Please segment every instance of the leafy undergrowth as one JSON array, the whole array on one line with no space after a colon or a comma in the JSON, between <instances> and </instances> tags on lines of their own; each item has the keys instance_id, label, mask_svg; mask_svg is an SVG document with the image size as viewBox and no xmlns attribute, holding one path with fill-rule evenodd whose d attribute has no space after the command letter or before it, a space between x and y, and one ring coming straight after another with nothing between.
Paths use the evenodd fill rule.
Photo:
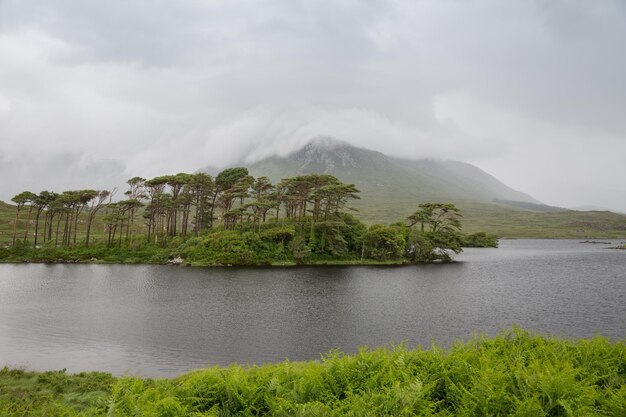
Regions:
<instances>
[{"instance_id":1,"label":"leafy undergrowth","mask_svg":"<svg viewBox=\"0 0 626 417\"><path fill-rule=\"evenodd\" d=\"M89 372L71 375L64 371L36 372L29 372L22 369L9 369L5 367L0 370L0 416L6 417L19 416L73 416L78 415L87 416L106 415L107 400L110 396L111 389L116 380L110 374L98 372Z\"/></svg>"},{"instance_id":2,"label":"leafy undergrowth","mask_svg":"<svg viewBox=\"0 0 626 417\"><path fill-rule=\"evenodd\" d=\"M237 365L204 369L188 373L174 379L151 380L129 377L117 378L104 402L99 394L107 384L88 386L78 393L63 383L56 394L38 394L40 382L32 380L42 374L10 375L16 371L4 370L0 378L0 411L2 416L33 415L185 416L506 416L626 416L626 344L599 338L571 341L543 337L518 329L511 329L493 338L477 338L445 350L434 347L428 350L412 350L402 346L372 350L363 349L354 356L332 351L319 361L279 363L247 368ZM21 391L16 390L21 377L31 380ZM101 374L81 374L94 377ZM84 398L84 402L71 399Z\"/></svg>"}]
</instances>

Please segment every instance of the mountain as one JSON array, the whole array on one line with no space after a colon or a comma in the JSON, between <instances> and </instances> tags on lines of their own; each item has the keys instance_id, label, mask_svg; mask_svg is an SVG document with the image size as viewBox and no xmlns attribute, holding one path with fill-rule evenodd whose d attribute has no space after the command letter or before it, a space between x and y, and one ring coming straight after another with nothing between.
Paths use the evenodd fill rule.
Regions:
<instances>
[{"instance_id":1,"label":"mountain","mask_svg":"<svg viewBox=\"0 0 626 417\"><path fill-rule=\"evenodd\" d=\"M413 160L392 157L379 152L354 146L344 142L326 138L319 138L310 142L302 148L286 156L273 156L247 165L251 174L255 176L265 175L275 182L286 177L310 173L327 173L335 176L345 183L354 183L361 192L362 200L354 203L354 207L360 211L360 217L369 222L391 221L400 219L414 211L419 203L430 201L470 202L492 204L494 199L539 204L537 200L528 195L512 189L477 167L463 162L448 160L424 159Z\"/></svg>"},{"instance_id":2,"label":"mountain","mask_svg":"<svg viewBox=\"0 0 626 417\"><path fill-rule=\"evenodd\" d=\"M319 138L310 142L302 148L286 156L274 156L251 163L242 163L237 165L247 167L253 176L267 176L275 183L284 178L307 173L326 173L334 175L343 182L355 184L360 191L361 199L350 204L358 211L357 216L368 224L397 222L404 219L417 209L418 204L425 202L454 202L463 212L463 231L470 232L484 231L504 237L553 238L626 238L626 216L608 212L582 212L547 206L528 195L512 189L478 167L459 161L428 159L415 160L391 157L379 152L357 147L348 143L326 138ZM216 169L210 169L210 173L217 173Z\"/></svg>"}]
</instances>

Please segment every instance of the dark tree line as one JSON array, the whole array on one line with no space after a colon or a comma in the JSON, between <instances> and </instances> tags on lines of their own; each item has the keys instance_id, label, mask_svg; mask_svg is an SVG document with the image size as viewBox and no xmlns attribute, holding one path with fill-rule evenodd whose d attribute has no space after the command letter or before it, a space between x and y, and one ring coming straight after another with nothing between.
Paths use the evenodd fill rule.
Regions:
<instances>
[{"instance_id":1,"label":"dark tree line","mask_svg":"<svg viewBox=\"0 0 626 417\"><path fill-rule=\"evenodd\" d=\"M77 242L79 223L82 213L86 212L85 229L85 243L89 244L91 228L97 213L110 193L106 191L86 190L76 190L59 193L44 191L37 194L27 191L20 193L11 199L16 205L16 215L13 230L13 247L18 242L17 227L21 213L27 205L28 209L26 225L22 239L25 244L29 235L31 220L34 212L34 239L33 246L37 247L39 243L54 242L54 246L75 246Z\"/></svg>"},{"instance_id":2,"label":"dark tree line","mask_svg":"<svg viewBox=\"0 0 626 417\"><path fill-rule=\"evenodd\" d=\"M272 223L309 221L313 226L324 227L336 220L338 214L348 209L348 201L359 198L358 191L353 184L344 184L331 175L312 174L283 179L275 185L266 177L253 178L244 167L223 169L215 178L205 173L168 175L147 179L136 177L129 179L124 199L113 201L113 192L105 190L77 190L58 193L44 190L38 194L26 191L15 196L12 200L17 206L13 229L13 247L20 241L26 242L30 232L30 223L34 221L33 245L75 246L79 243L78 236L84 236L84 245L89 246L92 241L93 224L99 219L108 246L130 242L142 235L151 243L165 243L171 237L198 236L205 231L219 227L229 231L238 228L260 229L263 224ZM18 236L18 224L27 211L24 232Z\"/></svg>"},{"instance_id":3,"label":"dark tree line","mask_svg":"<svg viewBox=\"0 0 626 417\"><path fill-rule=\"evenodd\" d=\"M26 191L13 197L16 209L13 231L13 245L27 245L27 237L34 236L32 246L75 247L79 245L89 246L93 243L94 227L98 227L98 237L107 247L127 245L132 248L142 243L170 247L168 242L194 244L193 239L217 230L223 231L222 237L235 230L243 231L237 244L250 253L260 250L287 252L297 263L305 263L312 257L348 258L418 262L450 259L449 253L460 253L463 242L459 209L448 203L424 203L404 221L389 225L374 225L369 228L349 213L351 200L359 199L359 192L353 184L345 184L332 175L312 174L286 178L274 184L266 177L253 178L245 167L227 168L214 177L205 173L165 175L149 179L135 177L128 180L124 198L113 201L115 191L77 190L59 193L43 191L38 194ZM272 242L273 249L251 249L244 235L250 232L266 242ZM19 221L26 218L23 232L17 230ZM486 236L474 236L479 243L487 241Z\"/></svg>"}]
</instances>

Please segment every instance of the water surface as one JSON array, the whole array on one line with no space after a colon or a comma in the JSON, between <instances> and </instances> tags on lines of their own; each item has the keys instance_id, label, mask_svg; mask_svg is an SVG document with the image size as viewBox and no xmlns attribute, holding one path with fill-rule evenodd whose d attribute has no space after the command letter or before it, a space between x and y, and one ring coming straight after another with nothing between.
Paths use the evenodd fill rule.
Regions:
<instances>
[{"instance_id":1,"label":"water surface","mask_svg":"<svg viewBox=\"0 0 626 417\"><path fill-rule=\"evenodd\" d=\"M605 249L608 245L595 245L566 240L504 240L499 249L469 249L457 257L458 263L400 267L206 268L189 268L168 266L0 264L0 365L23 366L37 370L66 368L70 371L100 370L121 374L127 372L149 376L171 376L209 364L252 363L313 359L334 348L352 352L362 345L377 346L394 342L429 345L434 340L445 346L456 340L468 338L472 332L497 333L499 329L516 323L532 330L575 338L602 335L615 339L626 339L626 251Z\"/></svg>"}]
</instances>

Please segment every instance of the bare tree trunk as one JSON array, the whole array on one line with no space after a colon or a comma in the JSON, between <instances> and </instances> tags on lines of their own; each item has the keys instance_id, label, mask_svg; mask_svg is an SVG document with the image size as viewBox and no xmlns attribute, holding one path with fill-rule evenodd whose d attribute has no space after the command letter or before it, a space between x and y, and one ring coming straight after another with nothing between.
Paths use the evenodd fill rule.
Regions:
<instances>
[{"instance_id":1,"label":"bare tree trunk","mask_svg":"<svg viewBox=\"0 0 626 417\"><path fill-rule=\"evenodd\" d=\"M90 233L93 220L93 217L91 211L88 215L87 223L86 228L86 235L85 246L88 247L90 242Z\"/></svg>"},{"instance_id":2,"label":"bare tree trunk","mask_svg":"<svg viewBox=\"0 0 626 417\"><path fill-rule=\"evenodd\" d=\"M67 212L65 218L65 223L64 228L62 241L62 245L65 246L67 243L67 237L69 226L68 227L69 221L69 212Z\"/></svg>"},{"instance_id":3,"label":"bare tree trunk","mask_svg":"<svg viewBox=\"0 0 626 417\"><path fill-rule=\"evenodd\" d=\"M79 206L77 209L74 221L74 228L73 245L76 246L77 238L78 221L80 213L82 212L83 206Z\"/></svg>"},{"instance_id":4,"label":"bare tree trunk","mask_svg":"<svg viewBox=\"0 0 626 417\"><path fill-rule=\"evenodd\" d=\"M47 238L48 241L51 241L54 218L57 213L52 212L50 215L50 218L48 226L47 235L48 235Z\"/></svg>"},{"instance_id":5,"label":"bare tree trunk","mask_svg":"<svg viewBox=\"0 0 626 417\"><path fill-rule=\"evenodd\" d=\"M122 217L120 224L119 240L119 244L120 248L122 246L122 242L124 226L124 221Z\"/></svg>"},{"instance_id":6,"label":"bare tree trunk","mask_svg":"<svg viewBox=\"0 0 626 417\"><path fill-rule=\"evenodd\" d=\"M37 244L38 236L39 220L41 212L44 209L42 208L38 208L36 218L36 224L35 231L34 246L32 247L36 248Z\"/></svg>"},{"instance_id":7,"label":"bare tree trunk","mask_svg":"<svg viewBox=\"0 0 626 417\"><path fill-rule=\"evenodd\" d=\"M212 229L213 227L214 212L216 200L218 195L218 191L216 190L213 197L212 205L211 205L209 221L210 223L209 227Z\"/></svg>"},{"instance_id":8,"label":"bare tree trunk","mask_svg":"<svg viewBox=\"0 0 626 417\"><path fill-rule=\"evenodd\" d=\"M15 246L17 231L17 226L19 219L19 214L22 206L19 203L16 207L16 215L14 223L13 232L12 247L16 247Z\"/></svg>"},{"instance_id":9,"label":"bare tree trunk","mask_svg":"<svg viewBox=\"0 0 626 417\"><path fill-rule=\"evenodd\" d=\"M62 217L62 215L59 215L59 217L57 221L56 231L55 236L55 247L59 246L58 245L58 240L60 224Z\"/></svg>"},{"instance_id":10,"label":"bare tree trunk","mask_svg":"<svg viewBox=\"0 0 626 417\"><path fill-rule=\"evenodd\" d=\"M30 205L29 208L26 226L23 240L25 244L27 239L30 226L30 218L32 211L32 205Z\"/></svg>"}]
</instances>

